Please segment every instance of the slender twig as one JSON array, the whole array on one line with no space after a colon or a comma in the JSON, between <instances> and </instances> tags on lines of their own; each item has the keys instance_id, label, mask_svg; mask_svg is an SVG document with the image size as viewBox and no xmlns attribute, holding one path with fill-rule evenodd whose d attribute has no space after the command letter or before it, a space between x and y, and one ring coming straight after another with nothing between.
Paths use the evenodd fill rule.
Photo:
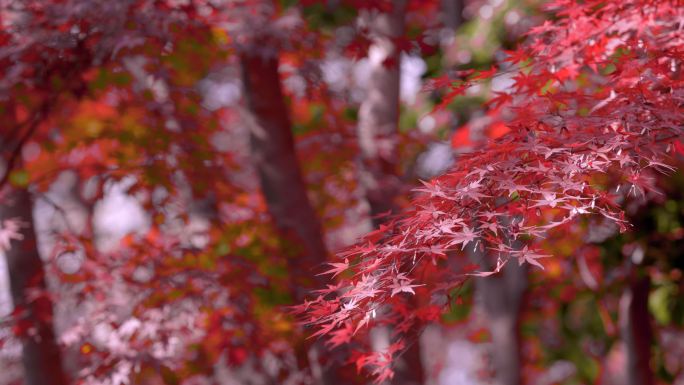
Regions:
<instances>
[{"instance_id":1,"label":"slender twig","mask_svg":"<svg viewBox=\"0 0 684 385\"><path fill-rule=\"evenodd\" d=\"M19 158L24 145L34 134L40 124L49 113L50 108L52 104L52 99L49 99L43 102L38 112L33 117L29 123L25 133L20 137L6 161L6 169L4 174L0 180L0 188L6 184Z\"/></svg>"},{"instance_id":2,"label":"slender twig","mask_svg":"<svg viewBox=\"0 0 684 385\"><path fill-rule=\"evenodd\" d=\"M48 194L38 193L37 197L42 200L49 205L59 214L63 221L69 233L74 235L78 235L78 233L73 225L69 219L68 214L64 207L63 207L58 203L53 200Z\"/></svg>"}]
</instances>

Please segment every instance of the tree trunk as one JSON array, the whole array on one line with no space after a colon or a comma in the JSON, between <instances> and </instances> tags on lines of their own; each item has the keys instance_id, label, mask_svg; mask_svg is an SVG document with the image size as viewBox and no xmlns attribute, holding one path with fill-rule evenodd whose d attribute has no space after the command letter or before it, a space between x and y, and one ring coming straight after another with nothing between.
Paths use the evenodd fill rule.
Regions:
<instances>
[{"instance_id":1,"label":"tree trunk","mask_svg":"<svg viewBox=\"0 0 684 385\"><path fill-rule=\"evenodd\" d=\"M464 21L463 12L465 4L463 0L442 0L442 22L445 28L447 28L455 32L457 28L461 26Z\"/></svg>"},{"instance_id":2,"label":"tree trunk","mask_svg":"<svg viewBox=\"0 0 684 385\"><path fill-rule=\"evenodd\" d=\"M251 150L269 212L277 228L288 242L289 256L288 263L293 280L292 288L296 301L303 301L306 287L310 288L321 281L312 277L316 268L326 261L327 253L318 217L311 205L295 151L294 142L289 115L281 88L277 56L263 56L249 52L242 52L241 57L242 77L248 105L253 121L250 134Z\"/></svg>"},{"instance_id":3,"label":"tree trunk","mask_svg":"<svg viewBox=\"0 0 684 385\"><path fill-rule=\"evenodd\" d=\"M12 242L9 249L5 252L10 280L11 294L16 314L23 333L22 340L22 358L25 374L25 384L30 385L67 385L67 380L61 365L61 352L56 342L53 327L53 305L47 291L44 267L38 252L32 212L32 204L30 194L26 188L15 188L5 185L2 190L3 201L0 211L2 221L13 219L21 221L23 225L20 232L23 238Z\"/></svg>"},{"instance_id":4,"label":"tree trunk","mask_svg":"<svg viewBox=\"0 0 684 385\"><path fill-rule=\"evenodd\" d=\"M487 320L492 338L492 346L493 366L495 373L496 385L522 385L521 367L522 367L520 338L519 331L519 322L523 299L527 284L525 266L519 266L515 263L508 263L501 273L482 279L477 280L477 288Z\"/></svg>"},{"instance_id":5,"label":"tree trunk","mask_svg":"<svg viewBox=\"0 0 684 385\"><path fill-rule=\"evenodd\" d=\"M358 137L361 153L362 166L360 171L362 186L369 204L374 226L378 226L383 220L376 217L383 213L394 211L395 207L393 201L399 189L399 181L396 168L396 140L398 131L400 91L400 50L395 41L403 36L405 27L406 0L393 0L392 11L388 13L377 14L365 20L371 32L373 42L369 49L368 58L370 65L369 83L366 98L359 109Z\"/></svg>"},{"instance_id":6,"label":"tree trunk","mask_svg":"<svg viewBox=\"0 0 684 385\"><path fill-rule=\"evenodd\" d=\"M465 21L463 14L465 5L464 0L441 0L441 11L443 28L440 38L440 44L443 55L442 64L445 69L452 69L460 64L458 58L458 48L456 42L456 33L458 29Z\"/></svg>"},{"instance_id":7,"label":"tree trunk","mask_svg":"<svg viewBox=\"0 0 684 385\"><path fill-rule=\"evenodd\" d=\"M378 215L396 211L394 200L399 191L400 183L396 168L397 154L396 150L400 104L400 67L401 53L396 41L404 36L407 0L392 0L392 12L370 15L364 20L371 32L373 40L368 53L370 66L369 83L365 100L360 107L357 131L361 155L360 181L370 208L373 226L378 227L385 219ZM406 352L398 359L395 366L396 374L391 383L405 385L418 385L424 383L424 372L421 360L420 344L417 342L410 345ZM380 347L389 345L390 331L377 329L374 334L387 340L374 344Z\"/></svg>"},{"instance_id":8,"label":"tree trunk","mask_svg":"<svg viewBox=\"0 0 684 385\"><path fill-rule=\"evenodd\" d=\"M323 280L315 275L315 269L323 264L327 259L327 252L318 218L308 198L307 191L296 154L291 124L280 81L277 55L264 56L251 52L242 52L240 57L243 85L252 122L250 132L251 151L269 213L276 227L287 244L283 249L287 254L290 279L290 290L296 302L302 303L309 289L323 286ZM321 353L324 349L322 342L308 342L302 345L295 345L295 352L300 367L309 367L315 384L332 384L332 370L330 365L320 361Z\"/></svg>"},{"instance_id":9,"label":"tree trunk","mask_svg":"<svg viewBox=\"0 0 684 385\"><path fill-rule=\"evenodd\" d=\"M650 366L651 346L653 336L648 306L648 299L650 291L650 278L645 274L643 277L633 277L629 286L623 294L620 303L620 315L621 331L627 354L627 366L625 370L628 385L650 385L654 383L652 370Z\"/></svg>"}]
</instances>

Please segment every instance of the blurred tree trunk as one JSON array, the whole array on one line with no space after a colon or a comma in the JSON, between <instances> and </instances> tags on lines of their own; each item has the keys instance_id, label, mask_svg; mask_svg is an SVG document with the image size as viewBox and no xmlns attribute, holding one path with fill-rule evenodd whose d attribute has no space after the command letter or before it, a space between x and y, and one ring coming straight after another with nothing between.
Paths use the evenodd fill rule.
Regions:
<instances>
[{"instance_id":1,"label":"blurred tree trunk","mask_svg":"<svg viewBox=\"0 0 684 385\"><path fill-rule=\"evenodd\" d=\"M2 190L2 203L0 214L2 221L13 219L21 221L23 225L20 233L23 238L12 242L9 249L5 252L10 280L11 295L17 317L24 333L22 340L22 359L27 385L67 385L66 377L61 365L61 352L56 342L53 326L53 305L47 291L44 267L38 252L32 212L32 204L29 192L26 188L13 188L6 185Z\"/></svg>"},{"instance_id":2,"label":"blurred tree trunk","mask_svg":"<svg viewBox=\"0 0 684 385\"><path fill-rule=\"evenodd\" d=\"M465 21L463 14L465 4L463 0L441 0L441 18L443 28L440 35L440 43L443 56L442 62L444 69L451 69L460 64L457 59L458 55L458 48L456 42L456 33L458 29Z\"/></svg>"},{"instance_id":3,"label":"blurred tree trunk","mask_svg":"<svg viewBox=\"0 0 684 385\"><path fill-rule=\"evenodd\" d=\"M369 81L366 98L359 108L358 137L361 153L362 166L360 172L361 183L373 217L373 223L376 228L382 221L375 216L396 209L393 201L400 187L396 169L397 155L396 150L400 104L400 49L395 42L404 35L407 0L393 0L391 13L369 14L367 18L363 19L370 31L373 41L369 48L368 57L370 65Z\"/></svg>"},{"instance_id":4,"label":"blurred tree trunk","mask_svg":"<svg viewBox=\"0 0 684 385\"><path fill-rule=\"evenodd\" d=\"M650 385L654 383L653 374L650 364L651 354L651 346L653 335L648 304L648 299L650 291L650 278L645 273L642 277L632 276L630 284L623 294L620 303L620 323L622 338L625 344L627 359L625 371L626 373L627 385ZM632 271L635 276L637 271Z\"/></svg>"},{"instance_id":5,"label":"blurred tree trunk","mask_svg":"<svg viewBox=\"0 0 684 385\"><path fill-rule=\"evenodd\" d=\"M250 130L251 151L269 213L275 225L287 244L284 249L288 257L291 291L295 301L299 303L303 302L308 289L324 286L321 278L315 275L315 269L327 261L327 252L318 218L308 198L307 191L296 154L293 134L289 115L282 90L278 68L278 55L264 56L252 51L244 51L240 55L243 86L252 122ZM333 384L330 366L321 362L322 343L314 342L295 347L299 364L310 368L315 384Z\"/></svg>"},{"instance_id":6,"label":"blurred tree trunk","mask_svg":"<svg viewBox=\"0 0 684 385\"><path fill-rule=\"evenodd\" d=\"M508 263L500 273L486 278L477 280L477 289L487 320L492 338L492 346L493 366L495 373L495 385L518 385L522 384L521 368L523 363L521 357L521 345L519 329L520 317L527 284L527 274L525 266L519 266L515 263Z\"/></svg>"},{"instance_id":7,"label":"blurred tree trunk","mask_svg":"<svg viewBox=\"0 0 684 385\"><path fill-rule=\"evenodd\" d=\"M250 135L251 150L269 212L277 228L290 243L292 249L288 261L292 274L297 281L293 283L293 293L298 301L304 300L303 288L312 287L317 281L306 281L307 277L313 276L314 269L326 261L327 252L318 218L308 198L307 191L296 154L290 119L281 86L278 68L278 59L276 55L264 56L249 51L241 54L242 77L248 106L253 122Z\"/></svg>"},{"instance_id":8,"label":"blurred tree trunk","mask_svg":"<svg viewBox=\"0 0 684 385\"><path fill-rule=\"evenodd\" d=\"M457 28L461 26L464 21L463 12L465 4L464 0L442 0L442 23L444 27L449 29L455 32Z\"/></svg>"},{"instance_id":9,"label":"blurred tree trunk","mask_svg":"<svg viewBox=\"0 0 684 385\"><path fill-rule=\"evenodd\" d=\"M396 42L404 36L407 0L393 0L391 13L369 14L363 21L369 29L373 40L368 53L368 59L370 66L369 81L366 97L360 107L357 131L361 154L360 182L369 205L374 228L378 226L385 220L377 215L396 211L394 200L400 189L400 180L397 174L397 163L398 155L396 151L400 108L400 71L401 51ZM415 385L424 383L424 374L419 343L413 343L396 362L396 373L392 384ZM390 334L388 330L378 330L374 333L385 341L375 343L379 347L389 345Z\"/></svg>"},{"instance_id":10,"label":"blurred tree trunk","mask_svg":"<svg viewBox=\"0 0 684 385\"><path fill-rule=\"evenodd\" d=\"M45 269L39 254L33 217L33 203L27 187L13 187L9 180L5 179L6 183L0 187L0 227L4 227L7 220L19 221L21 225L19 232L21 239L12 240L5 252L12 300L16 317L21 330L22 348L22 360L26 385L67 385L67 378L62 366L61 352L56 340L53 325L53 304L47 289ZM4 106L5 114L0 125L0 145L2 149L4 173L11 173L10 162L6 159L7 155L20 157L21 142L17 143L9 137L17 134L16 118L13 114L14 109L10 102Z\"/></svg>"}]
</instances>

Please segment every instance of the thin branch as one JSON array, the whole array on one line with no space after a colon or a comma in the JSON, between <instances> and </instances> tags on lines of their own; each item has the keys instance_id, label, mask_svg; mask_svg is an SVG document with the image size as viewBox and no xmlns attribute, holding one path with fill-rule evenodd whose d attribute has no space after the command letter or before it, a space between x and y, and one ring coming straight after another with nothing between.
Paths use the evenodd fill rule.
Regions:
<instances>
[{"instance_id":1,"label":"thin branch","mask_svg":"<svg viewBox=\"0 0 684 385\"><path fill-rule=\"evenodd\" d=\"M66 227L70 234L74 235L78 235L78 233L73 225L69 219L67 211L60 205L51 198L46 194L40 193L36 195L38 199L42 200L49 205L59 214L63 221Z\"/></svg>"},{"instance_id":2,"label":"thin branch","mask_svg":"<svg viewBox=\"0 0 684 385\"><path fill-rule=\"evenodd\" d=\"M11 152L9 157L6 161L6 170L1 180L0 178L0 188L6 184L19 158L24 145L33 135L42 121L49 113L53 99L49 99L43 102L38 112L34 116L30 122L26 131L23 136L20 137L14 148Z\"/></svg>"}]
</instances>

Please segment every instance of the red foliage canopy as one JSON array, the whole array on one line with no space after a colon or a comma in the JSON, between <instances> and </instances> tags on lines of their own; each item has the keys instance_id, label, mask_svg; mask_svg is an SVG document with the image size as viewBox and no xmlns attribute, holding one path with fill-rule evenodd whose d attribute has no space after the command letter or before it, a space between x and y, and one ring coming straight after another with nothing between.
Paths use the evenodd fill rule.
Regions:
<instances>
[{"instance_id":1,"label":"red foliage canopy","mask_svg":"<svg viewBox=\"0 0 684 385\"><path fill-rule=\"evenodd\" d=\"M404 336L425 322L435 320L450 303L449 294L469 276L487 276L499 272L511 259L544 268L538 260L546 255L537 249L537 241L551 230L567 224L582 215L601 216L615 222L623 232L627 227L620 204L653 190L652 177L654 171L669 172L668 157L682 148L679 139L684 127L684 91L681 68L684 57L683 9L678 1L633 0L620 2L557 0L547 6L558 17L529 31L526 44L509 54L510 69L515 83L510 94L499 95L490 105L490 114L503 120L510 133L461 158L448 173L419 187L410 209L376 232L368 234L359 244L338 254L346 262L333 264L328 273L342 276L336 283L317 292L318 297L297 307L294 311L317 330L312 336L325 336L330 347L361 341L371 325L394 324L395 343L386 351L353 355L358 368L368 368L379 381L392 377L391 357L404 348ZM437 86L452 86L448 100L477 82L501 74L487 71L455 83L441 81ZM464 258L466 246L486 252L486 258L477 265L453 271L453 259Z\"/></svg>"}]
</instances>

